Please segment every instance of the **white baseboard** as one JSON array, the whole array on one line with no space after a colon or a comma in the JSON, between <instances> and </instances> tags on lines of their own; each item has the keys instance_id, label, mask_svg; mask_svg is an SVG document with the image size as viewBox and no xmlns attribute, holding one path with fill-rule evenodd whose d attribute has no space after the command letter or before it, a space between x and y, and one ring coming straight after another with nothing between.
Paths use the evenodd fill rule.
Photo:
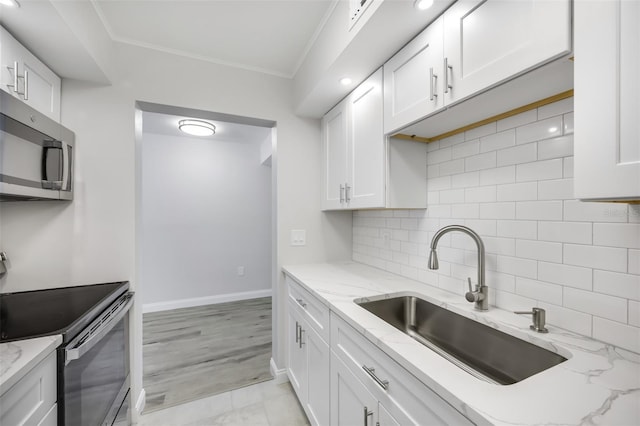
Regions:
<instances>
[{"instance_id":1,"label":"white baseboard","mask_svg":"<svg viewBox=\"0 0 640 426\"><path fill-rule=\"evenodd\" d=\"M286 369L278 369L278 367L272 357L270 360L270 371L274 379L274 382L277 384L285 383L289 381L289 379L286 373Z\"/></svg>"},{"instance_id":2,"label":"white baseboard","mask_svg":"<svg viewBox=\"0 0 640 426\"><path fill-rule=\"evenodd\" d=\"M235 293L195 298L184 299L153 303L143 304L143 313L155 312L175 309L184 308L214 304L259 298L272 296L272 288L263 290Z\"/></svg>"},{"instance_id":3,"label":"white baseboard","mask_svg":"<svg viewBox=\"0 0 640 426\"><path fill-rule=\"evenodd\" d=\"M145 407L146 401L146 392L144 388L140 391L140 393L135 404L135 408L139 416L141 414Z\"/></svg>"}]
</instances>

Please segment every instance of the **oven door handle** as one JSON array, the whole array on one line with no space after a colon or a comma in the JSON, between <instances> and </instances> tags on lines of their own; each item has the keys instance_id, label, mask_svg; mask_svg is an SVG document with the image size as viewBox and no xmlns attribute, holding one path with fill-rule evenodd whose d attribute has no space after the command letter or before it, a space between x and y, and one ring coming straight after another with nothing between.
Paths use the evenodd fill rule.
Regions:
<instances>
[{"instance_id":1,"label":"oven door handle","mask_svg":"<svg viewBox=\"0 0 640 426\"><path fill-rule=\"evenodd\" d=\"M71 361L79 359L104 337L108 333L112 330L115 326L127 313L133 303L133 293L126 294L127 301L120 305L115 312L112 313L108 319L102 315L87 328L94 326L98 322L107 319L107 321L101 324L81 343L81 339L85 337L84 333L80 335L70 343L65 350L65 365L68 365Z\"/></svg>"}]
</instances>

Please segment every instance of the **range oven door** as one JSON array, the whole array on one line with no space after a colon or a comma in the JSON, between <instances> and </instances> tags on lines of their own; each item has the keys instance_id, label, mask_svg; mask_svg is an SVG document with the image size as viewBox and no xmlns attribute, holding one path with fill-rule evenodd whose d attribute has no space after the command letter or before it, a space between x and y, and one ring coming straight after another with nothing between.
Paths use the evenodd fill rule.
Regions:
<instances>
[{"instance_id":1,"label":"range oven door","mask_svg":"<svg viewBox=\"0 0 640 426\"><path fill-rule=\"evenodd\" d=\"M132 303L132 293L126 293L115 302L73 340L67 345L58 350L58 368L63 370L58 375L58 424L66 426L112 426L117 418L122 418L123 413L118 413L122 406L126 411L129 405L126 401L129 389L129 327L128 312Z\"/></svg>"}]
</instances>

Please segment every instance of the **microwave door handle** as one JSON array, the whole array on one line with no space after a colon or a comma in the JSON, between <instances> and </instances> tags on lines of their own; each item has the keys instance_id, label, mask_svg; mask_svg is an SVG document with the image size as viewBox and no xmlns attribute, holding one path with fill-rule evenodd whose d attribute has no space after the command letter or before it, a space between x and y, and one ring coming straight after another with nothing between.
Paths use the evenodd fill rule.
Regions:
<instances>
[{"instance_id":1,"label":"microwave door handle","mask_svg":"<svg viewBox=\"0 0 640 426\"><path fill-rule=\"evenodd\" d=\"M115 326L127 313L133 303L133 295L130 294L126 303L120 306L116 312L109 319L109 321L103 324L86 340L78 346L79 340L84 335L82 334L71 342L69 344L65 350L65 365L68 365L71 361L79 359L101 340L104 336L110 332ZM89 328L94 324L93 323L86 327Z\"/></svg>"},{"instance_id":2,"label":"microwave door handle","mask_svg":"<svg viewBox=\"0 0 640 426\"><path fill-rule=\"evenodd\" d=\"M54 149L64 151L62 142L55 140L48 140L43 142L42 169L42 185L43 189L50 189L57 190L61 189L62 185L62 178L63 172L60 171L61 165L61 159L58 160L58 168L57 173L56 180L50 180L49 176L48 163L48 156L49 150Z\"/></svg>"},{"instance_id":3,"label":"microwave door handle","mask_svg":"<svg viewBox=\"0 0 640 426\"><path fill-rule=\"evenodd\" d=\"M61 190L68 190L69 174L70 170L69 155L69 145L63 142L62 145L61 170L62 168L62 181Z\"/></svg>"}]
</instances>

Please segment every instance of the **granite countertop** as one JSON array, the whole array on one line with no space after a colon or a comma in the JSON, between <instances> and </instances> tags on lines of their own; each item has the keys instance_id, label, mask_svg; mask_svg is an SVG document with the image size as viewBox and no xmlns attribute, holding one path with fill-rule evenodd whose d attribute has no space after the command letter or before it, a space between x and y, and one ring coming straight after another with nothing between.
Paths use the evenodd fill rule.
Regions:
<instances>
[{"instance_id":1,"label":"granite countertop","mask_svg":"<svg viewBox=\"0 0 640 426\"><path fill-rule=\"evenodd\" d=\"M8 390L40 362L56 349L62 342L62 335L56 335L10 342L0 344L0 396Z\"/></svg>"},{"instance_id":2,"label":"granite countertop","mask_svg":"<svg viewBox=\"0 0 640 426\"><path fill-rule=\"evenodd\" d=\"M528 329L532 319L493 307L487 312L474 311L473 306L460 296L356 262L341 263L287 266L283 268L288 275L316 296L335 313L354 327L382 350L476 424L525 425L572 425L593 424L630 426L640 424L640 355L549 325L549 334L539 334ZM477 379L354 303L354 299L399 292L417 294L426 300L487 325L565 356L567 361L512 385L496 385Z\"/></svg>"}]
</instances>

